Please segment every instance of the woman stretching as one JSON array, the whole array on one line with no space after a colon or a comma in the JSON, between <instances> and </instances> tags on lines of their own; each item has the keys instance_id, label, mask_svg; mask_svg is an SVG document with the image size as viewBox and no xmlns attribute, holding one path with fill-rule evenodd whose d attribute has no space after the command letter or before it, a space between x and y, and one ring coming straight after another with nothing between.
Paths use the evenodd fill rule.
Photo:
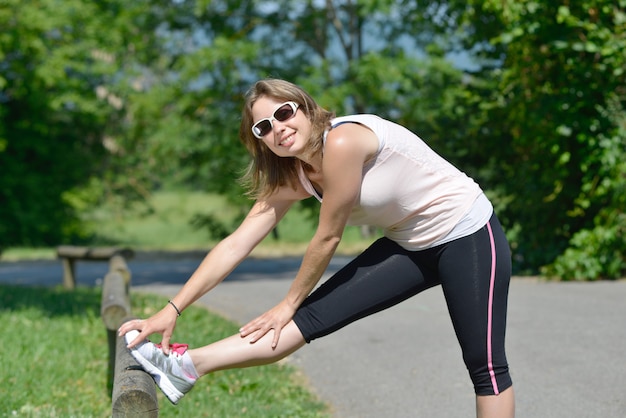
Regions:
<instances>
[{"instance_id":1,"label":"woman stretching","mask_svg":"<svg viewBox=\"0 0 626 418\"><path fill-rule=\"evenodd\" d=\"M505 352L505 335L508 291L511 270L509 246L489 200L474 181L430 149L420 138L403 127L373 115L336 116L320 107L302 88L282 80L270 79L257 82L247 93L239 135L253 158L245 178L256 201L245 219L234 232L213 248L175 297L162 310L146 320L132 320L119 327L134 357L153 377L170 400L176 404L200 376L219 370L262 365L280 360L318 337L323 337L359 319L392 306L431 287L440 284L476 395L476 417L514 417L514 395ZM238 334L203 347L188 350L186 345L169 344L179 315L186 308L217 285L268 235L294 203L312 196L321 202L318 226L288 292L279 304L242 327ZM381 227L384 236L312 292L332 258L347 224ZM145 339L152 333L163 334L160 346Z\"/></svg>"}]
</instances>

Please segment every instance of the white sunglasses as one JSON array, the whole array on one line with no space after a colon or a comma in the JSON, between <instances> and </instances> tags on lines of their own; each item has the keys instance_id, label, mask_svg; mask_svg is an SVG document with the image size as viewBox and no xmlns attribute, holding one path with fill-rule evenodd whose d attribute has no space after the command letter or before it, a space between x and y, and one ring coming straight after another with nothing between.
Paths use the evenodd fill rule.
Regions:
<instances>
[{"instance_id":1,"label":"white sunglasses","mask_svg":"<svg viewBox=\"0 0 626 418\"><path fill-rule=\"evenodd\" d=\"M283 122L295 116L299 105L291 100L280 105L273 113L272 117L261 119L252 126L252 132L256 138L261 139L273 129L273 121L276 120L280 122Z\"/></svg>"}]
</instances>

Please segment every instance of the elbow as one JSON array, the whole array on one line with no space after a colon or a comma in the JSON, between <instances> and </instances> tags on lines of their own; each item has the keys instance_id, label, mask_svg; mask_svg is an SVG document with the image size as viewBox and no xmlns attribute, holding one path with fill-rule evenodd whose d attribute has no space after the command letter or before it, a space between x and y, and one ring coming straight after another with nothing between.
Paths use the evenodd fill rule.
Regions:
<instances>
[{"instance_id":1,"label":"elbow","mask_svg":"<svg viewBox=\"0 0 626 418\"><path fill-rule=\"evenodd\" d=\"M232 234L231 235L222 240L214 249L220 249L221 256L241 261L249 255L253 249L253 246L251 246L249 241L242 241L237 239L237 237Z\"/></svg>"},{"instance_id":2,"label":"elbow","mask_svg":"<svg viewBox=\"0 0 626 418\"><path fill-rule=\"evenodd\" d=\"M335 251L341 241L342 237L340 234L325 234L323 235L319 234L316 238L316 244L328 251Z\"/></svg>"}]
</instances>

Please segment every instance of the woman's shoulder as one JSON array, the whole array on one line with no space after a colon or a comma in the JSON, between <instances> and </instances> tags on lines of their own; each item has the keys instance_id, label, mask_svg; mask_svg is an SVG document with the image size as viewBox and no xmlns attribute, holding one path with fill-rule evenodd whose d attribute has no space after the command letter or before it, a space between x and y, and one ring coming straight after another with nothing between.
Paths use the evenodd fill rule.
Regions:
<instances>
[{"instance_id":1,"label":"woman's shoulder","mask_svg":"<svg viewBox=\"0 0 626 418\"><path fill-rule=\"evenodd\" d=\"M352 114L335 117L330 122L331 126L331 130L336 128L344 124L354 123L359 124L366 126L374 125L379 124L385 120L380 117L373 114Z\"/></svg>"},{"instance_id":2,"label":"woman's shoulder","mask_svg":"<svg viewBox=\"0 0 626 418\"><path fill-rule=\"evenodd\" d=\"M332 133L332 136L350 135L362 139L364 135L369 136L373 135L377 140L377 150L380 151L384 146L386 135L386 129L385 124L387 121L377 115L371 114L355 114L351 115L347 115L334 118L331 122L331 128L326 133L326 137ZM371 135L366 133L371 131Z\"/></svg>"},{"instance_id":3,"label":"woman's shoulder","mask_svg":"<svg viewBox=\"0 0 626 418\"><path fill-rule=\"evenodd\" d=\"M346 122L337 125L329 131L325 141L325 153L343 149L350 154L358 154L356 151L360 150L366 156L370 157L378 151L380 142L376 133L367 125L354 120L355 124Z\"/></svg>"}]
</instances>

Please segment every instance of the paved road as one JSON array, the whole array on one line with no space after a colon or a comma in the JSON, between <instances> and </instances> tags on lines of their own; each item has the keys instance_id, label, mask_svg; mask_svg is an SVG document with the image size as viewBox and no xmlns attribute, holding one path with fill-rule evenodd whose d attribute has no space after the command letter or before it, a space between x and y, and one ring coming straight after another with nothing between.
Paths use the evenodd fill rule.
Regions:
<instances>
[{"instance_id":1,"label":"paved road","mask_svg":"<svg viewBox=\"0 0 626 418\"><path fill-rule=\"evenodd\" d=\"M360 321L326 338L312 343L290 357L291 362L303 370L315 392L332 406L337 418L421 417L452 418L473 416L474 399L439 287L433 288L391 309ZM515 278L511 285L507 347L517 398L517 416L524 418L626 418L626 281L587 283L551 283L529 278ZM298 259L250 260L244 263L223 283L198 302L235 321L243 323L278 302L285 293L298 266ZM174 295L199 262L198 258L149 260L139 257L129 263L133 276L133 290ZM27 263L0 263L0 283L49 284L61 282L61 268L59 262L31 262ZM106 272L106 263L85 263L76 266L79 284L94 285ZM336 258L329 271L334 271L345 263L346 259Z\"/></svg>"}]
</instances>

